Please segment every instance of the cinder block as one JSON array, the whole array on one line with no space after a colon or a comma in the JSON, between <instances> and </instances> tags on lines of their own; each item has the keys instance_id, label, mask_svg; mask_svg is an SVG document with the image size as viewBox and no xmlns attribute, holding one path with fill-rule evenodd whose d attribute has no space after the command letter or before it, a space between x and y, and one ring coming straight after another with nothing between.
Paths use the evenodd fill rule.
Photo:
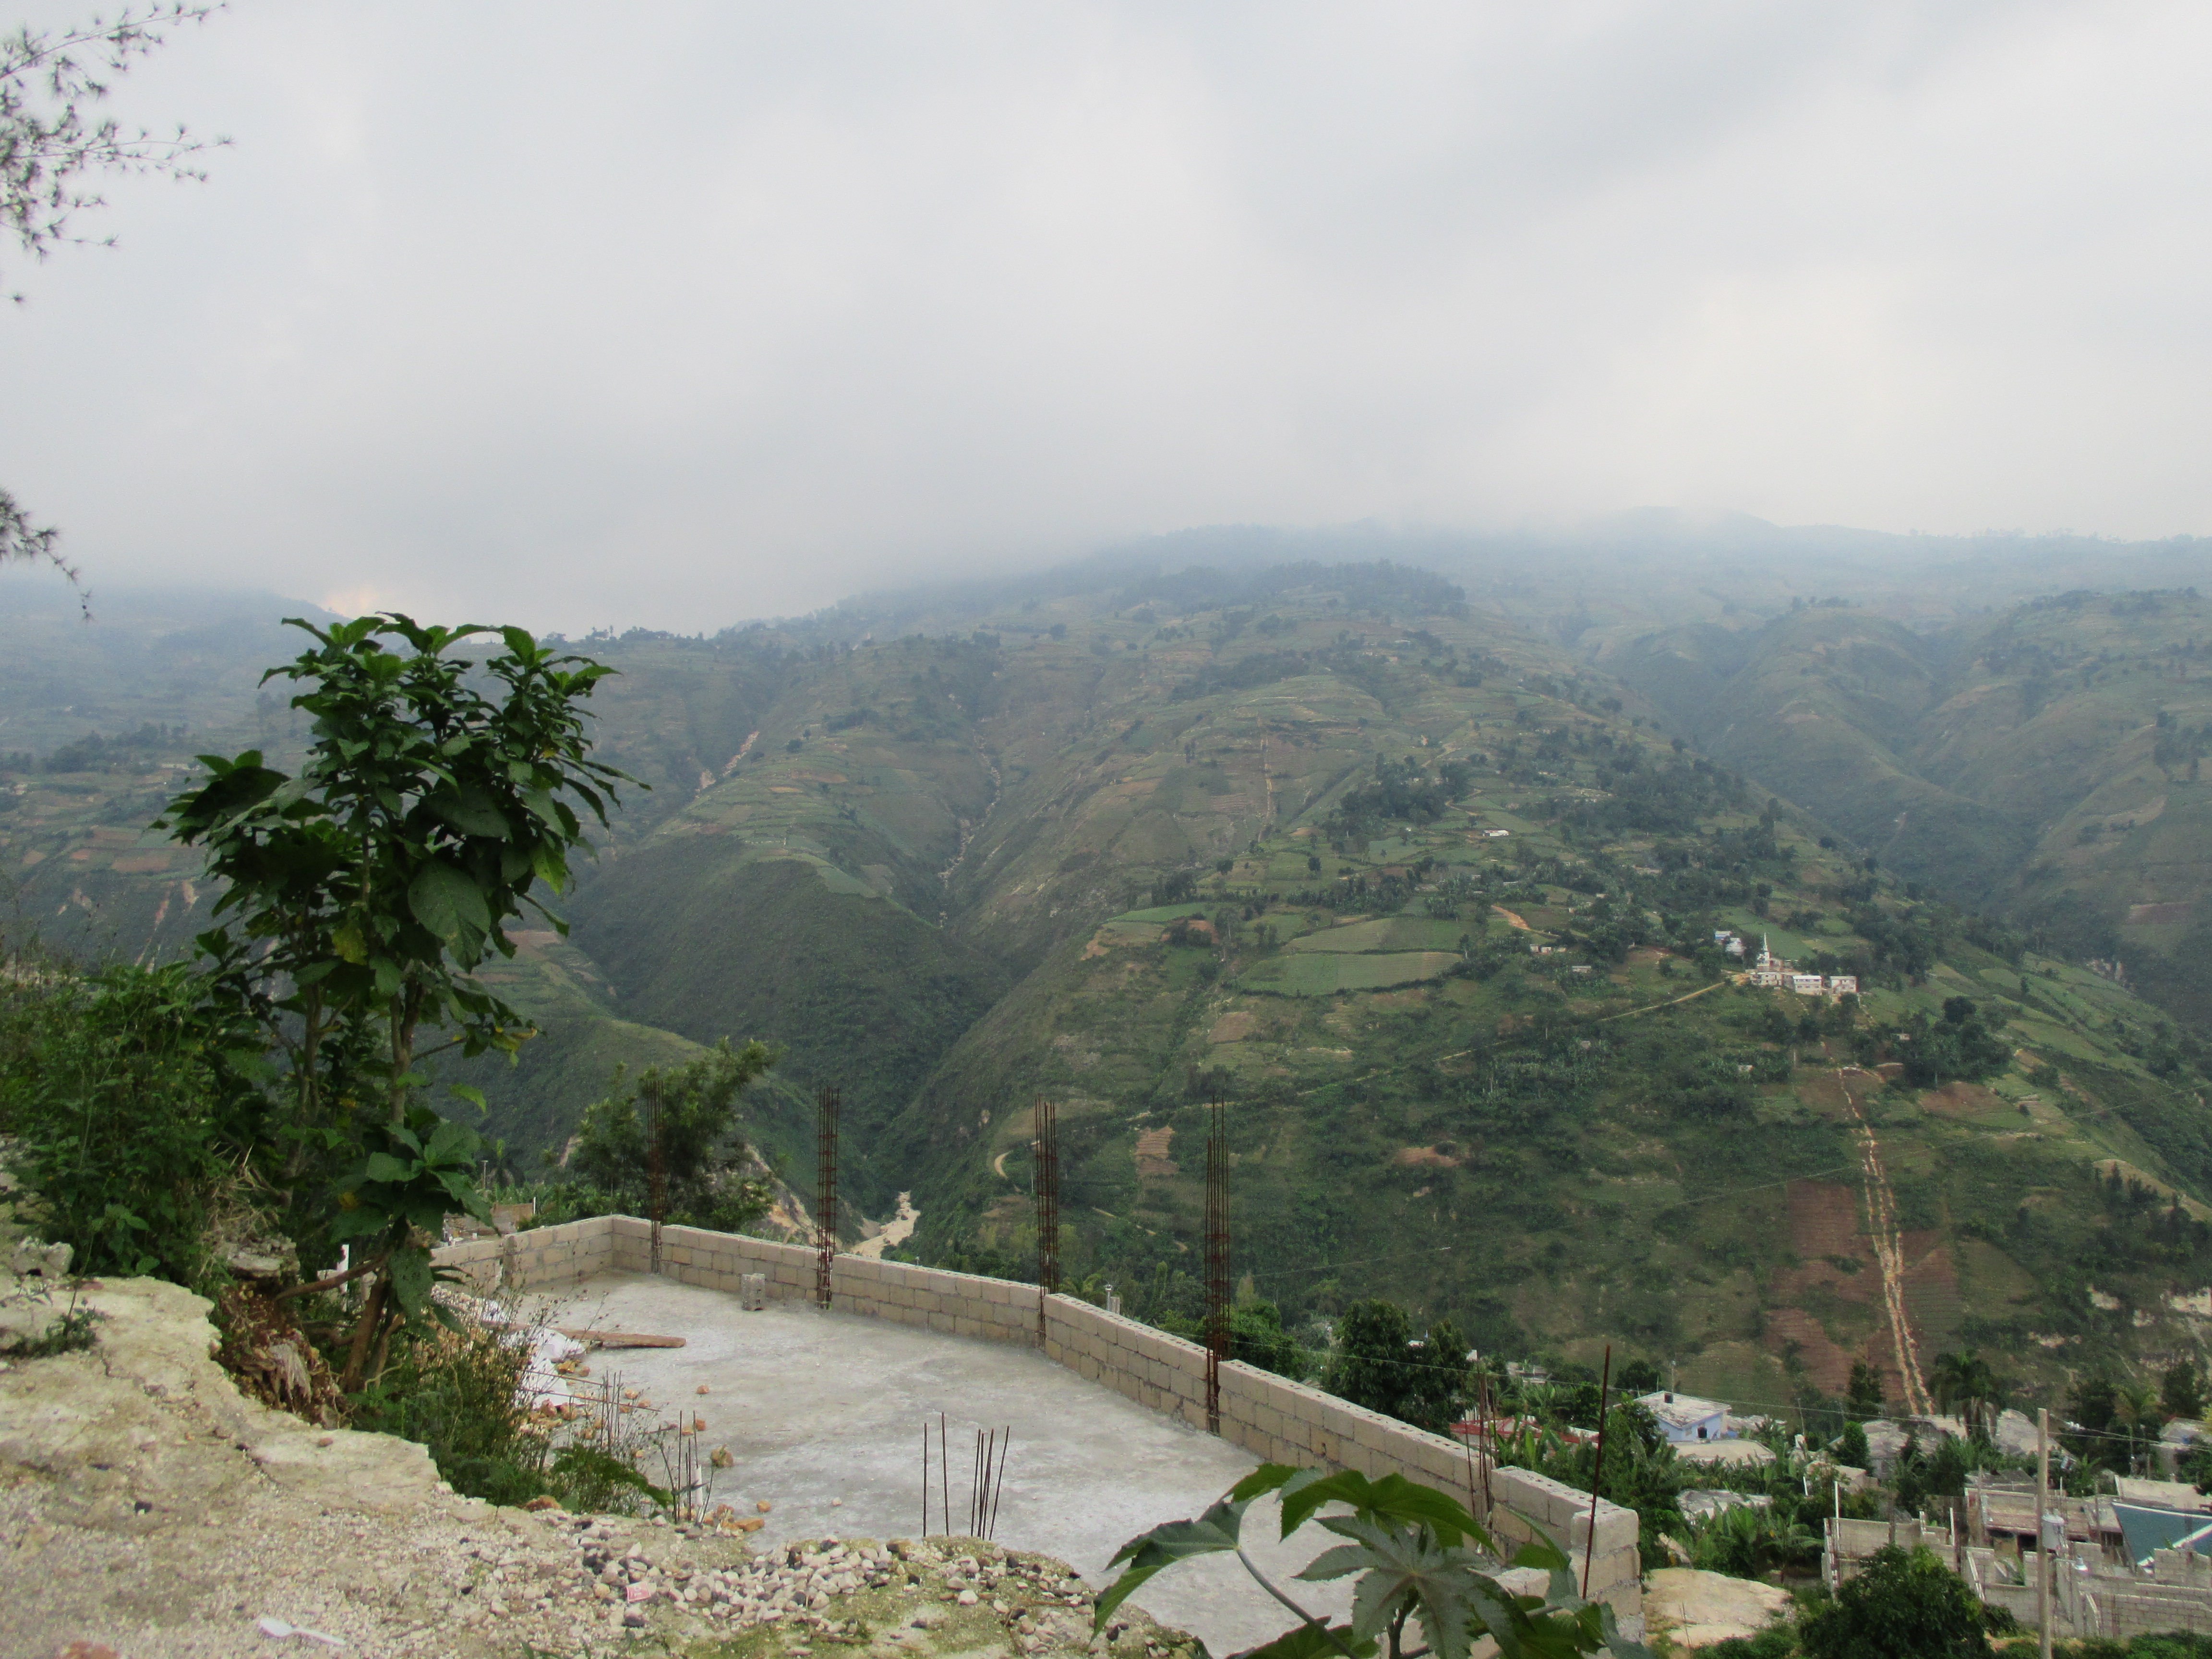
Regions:
<instances>
[{"instance_id":1,"label":"cinder block","mask_svg":"<svg viewBox=\"0 0 2212 1659\"><path fill-rule=\"evenodd\" d=\"M1638 1536L1639 1519L1636 1513L1601 1501L1596 1522L1595 1550L1601 1559L1626 1551L1634 1552ZM1583 1508L1572 1517L1568 1539L1571 1553L1579 1554L1590 1547L1591 1518L1587 1506Z\"/></svg>"}]
</instances>

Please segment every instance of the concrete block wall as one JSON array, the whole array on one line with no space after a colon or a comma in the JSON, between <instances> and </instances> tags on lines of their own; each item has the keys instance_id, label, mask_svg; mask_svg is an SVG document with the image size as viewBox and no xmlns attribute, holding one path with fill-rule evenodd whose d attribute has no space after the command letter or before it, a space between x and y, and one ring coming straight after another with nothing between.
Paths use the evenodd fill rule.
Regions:
<instances>
[{"instance_id":1,"label":"concrete block wall","mask_svg":"<svg viewBox=\"0 0 2212 1659\"><path fill-rule=\"evenodd\" d=\"M472 1292L488 1297L501 1291L555 1286L580 1280L617 1267L616 1237L607 1218L594 1218L577 1222L465 1241L434 1251L435 1263L456 1269Z\"/></svg>"},{"instance_id":2,"label":"concrete block wall","mask_svg":"<svg viewBox=\"0 0 2212 1659\"><path fill-rule=\"evenodd\" d=\"M1376 1479L1391 1471L1459 1495L1481 1515L1480 1477L1471 1491L1466 1448L1258 1369L1231 1361L1221 1368L1221 1435L1267 1461L1357 1470ZM1142 1405L1204 1429L1206 1353L1199 1346L1066 1295L1045 1298L1042 1349L1047 1358ZM1038 1342L1039 1291L1035 1285L840 1255L832 1264L834 1308L957 1335L1025 1344ZM632 1217L605 1217L449 1247L436 1255L485 1288L545 1289L605 1270L645 1272L650 1269L651 1224ZM662 1228L662 1275L736 1296L744 1274L763 1273L771 1299L807 1301L814 1296L817 1254L806 1247L684 1227ZM1590 1497L1523 1469L1491 1471L1492 1529L1508 1552L1533 1540L1539 1528L1568 1550L1578 1576L1592 1538ZM1596 1506L1589 1593L1610 1604L1627 1632L1640 1636L1643 1626L1637 1513L1601 1501Z\"/></svg>"}]
</instances>

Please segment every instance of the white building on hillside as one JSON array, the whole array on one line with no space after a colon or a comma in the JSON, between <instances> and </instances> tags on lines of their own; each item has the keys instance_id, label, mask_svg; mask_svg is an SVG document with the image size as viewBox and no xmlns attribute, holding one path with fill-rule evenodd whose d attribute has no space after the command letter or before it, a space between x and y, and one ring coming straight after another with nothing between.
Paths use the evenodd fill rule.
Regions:
<instances>
[{"instance_id":1,"label":"white building on hillside","mask_svg":"<svg viewBox=\"0 0 2212 1659\"><path fill-rule=\"evenodd\" d=\"M1672 1392L1657 1392L1642 1397L1636 1402L1650 1411L1671 1443L1694 1443L1737 1437L1728 1424L1729 1409L1724 1403Z\"/></svg>"}]
</instances>

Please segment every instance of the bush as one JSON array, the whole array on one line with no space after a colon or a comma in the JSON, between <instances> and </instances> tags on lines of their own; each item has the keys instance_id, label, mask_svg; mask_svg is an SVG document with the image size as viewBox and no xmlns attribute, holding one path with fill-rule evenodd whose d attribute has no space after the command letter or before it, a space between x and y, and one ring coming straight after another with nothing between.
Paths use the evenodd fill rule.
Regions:
<instances>
[{"instance_id":1,"label":"bush","mask_svg":"<svg viewBox=\"0 0 2212 1659\"><path fill-rule=\"evenodd\" d=\"M443 1477L459 1493L512 1506L550 1490L550 1444L516 1394L531 1358L527 1346L515 1337L477 1326L458 1330L440 1329L401 1341L390 1364L364 1388L355 1406L351 1425L357 1429L391 1433L426 1445Z\"/></svg>"},{"instance_id":2,"label":"bush","mask_svg":"<svg viewBox=\"0 0 2212 1659\"><path fill-rule=\"evenodd\" d=\"M1812 1565L1819 1560L1820 1545L1811 1532L1793 1517L1779 1513L1778 1507L1742 1504L1726 1509L1692 1527L1690 1543L1692 1566L1746 1579L1761 1579L1779 1567Z\"/></svg>"},{"instance_id":3,"label":"bush","mask_svg":"<svg viewBox=\"0 0 2212 1659\"><path fill-rule=\"evenodd\" d=\"M183 965L155 969L116 967L84 981L39 974L9 983L0 1001L0 1131L16 1142L10 1160L15 1175L38 1198L36 1224L52 1239L70 1243L81 1273L162 1276L206 1290L224 1276L205 1244L212 1204L256 1138L264 1103L250 1074L258 1044L208 997L205 977Z\"/></svg>"},{"instance_id":4,"label":"bush","mask_svg":"<svg viewBox=\"0 0 2212 1659\"><path fill-rule=\"evenodd\" d=\"M1961 1580L1929 1552L1887 1547L1876 1552L1862 1574L1842 1585L1830 1602L1808 1613L1800 1623L1798 1640L1806 1659L1863 1659L1874 1654L1893 1659L1978 1659L1990 1653L1979 1602Z\"/></svg>"},{"instance_id":5,"label":"bush","mask_svg":"<svg viewBox=\"0 0 2212 1659\"><path fill-rule=\"evenodd\" d=\"M511 1507L545 1493L575 1512L635 1512L642 1502L672 1508L676 1494L653 1484L636 1467L642 1447L650 1443L649 1419L641 1414L628 1435L617 1428L599 1433L600 1444L556 1443L557 1425L536 1420L517 1392L530 1360L530 1348L519 1334L474 1324L401 1337L392 1359L356 1397L350 1424L357 1429L391 1433L424 1444L444 1479L460 1494ZM617 1415L612 1422L627 1425L634 1419Z\"/></svg>"}]
</instances>

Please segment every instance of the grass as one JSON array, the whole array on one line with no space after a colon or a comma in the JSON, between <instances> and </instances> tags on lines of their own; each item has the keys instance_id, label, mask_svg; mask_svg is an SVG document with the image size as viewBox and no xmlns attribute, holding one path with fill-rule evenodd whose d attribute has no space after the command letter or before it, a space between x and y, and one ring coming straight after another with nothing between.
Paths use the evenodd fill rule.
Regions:
<instances>
[{"instance_id":1,"label":"grass","mask_svg":"<svg viewBox=\"0 0 2212 1659\"><path fill-rule=\"evenodd\" d=\"M1359 954L1315 951L1265 959L1239 976L1237 982L1243 988L1284 995L1311 997L1345 992L1378 990L1437 979L1462 960L1455 951L1422 951Z\"/></svg>"}]
</instances>

